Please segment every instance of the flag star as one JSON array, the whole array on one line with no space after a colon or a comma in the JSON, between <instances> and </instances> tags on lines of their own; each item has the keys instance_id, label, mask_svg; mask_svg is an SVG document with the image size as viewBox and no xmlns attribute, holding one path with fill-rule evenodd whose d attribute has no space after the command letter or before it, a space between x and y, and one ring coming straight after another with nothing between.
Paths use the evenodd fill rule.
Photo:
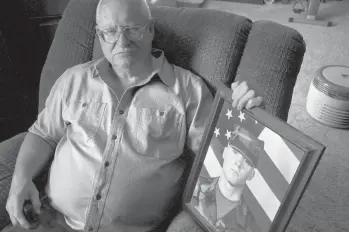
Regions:
<instances>
[{"instance_id":1,"label":"flag star","mask_svg":"<svg viewBox=\"0 0 349 232\"><path fill-rule=\"evenodd\" d=\"M244 112L243 114L241 110L240 112L240 115L237 117L239 117L241 122L244 120L246 120Z\"/></svg>"},{"instance_id":2,"label":"flag star","mask_svg":"<svg viewBox=\"0 0 349 232\"><path fill-rule=\"evenodd\" d=\"M219 128L215 128L214 134L215 134L217 138L219 134L220 136Z\"/></svg>"},{"instance_id":3,"label":"flag star","mask_svg":"<svg viewBox=\"0 0 349 232\"><path fill-rule=\"evenodd\" d=\"M228 138L226 139L229 140L231 136L231 131L227 130L226 134L224 135Z\"/></svg>"},{"instance_id":4,"label":"flag star","mask_svg":"<svg viewBox=\"0 0 349 232\"><path fill-rule=\"evenodd\" d=\"M255 120L255 124L259 123L257 122L259 121Z\"/></svg>"},{"instance_id":5,"label":"flag star","mask_svg":"<svg viewBox=\"0 0 349 232\"><path fill-rule=\"evenodd\" d=\"M229 110L228 111L226 115L228 117L228 121L232 116L233 118L232 114L232 110L227 109Z\"/></svg>"}]
</instances>

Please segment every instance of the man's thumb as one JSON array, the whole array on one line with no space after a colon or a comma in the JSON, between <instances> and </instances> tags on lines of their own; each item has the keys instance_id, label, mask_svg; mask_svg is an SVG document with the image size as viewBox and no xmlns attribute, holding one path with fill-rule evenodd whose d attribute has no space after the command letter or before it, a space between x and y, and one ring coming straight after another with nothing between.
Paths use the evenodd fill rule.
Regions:
<instances>
[{"instance_id":1,"label":"man's thumb","mask_svg":"<svg viewBox=\"0 0 349 232\"><path fill-rule=\"evenodd\" d=\"M31 195L31 199L33 206L33 207L36 213L40 214L41 202L40 204L39 195L37 194L33 194Z\"/></svg>"}]
</instances>

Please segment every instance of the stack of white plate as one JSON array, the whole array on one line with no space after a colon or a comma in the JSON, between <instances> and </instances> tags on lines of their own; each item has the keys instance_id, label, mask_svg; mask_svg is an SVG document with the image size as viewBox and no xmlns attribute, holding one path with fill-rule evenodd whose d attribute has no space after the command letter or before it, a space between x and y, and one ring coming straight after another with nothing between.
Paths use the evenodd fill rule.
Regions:
<instances>
[{"instance_id":1,"label":"stack of white plate","mask_svg":"<svg viewBox=\"0 0 349 232\"><path fill-rule=\"evenodd\" d=\"M332 65L328 65L317 70L316 75L312 81L309 89L306 106L308 113L316 120L328 126L336 128L347 129L349 128L349 66Z\"/></svg>"}]
</instances>

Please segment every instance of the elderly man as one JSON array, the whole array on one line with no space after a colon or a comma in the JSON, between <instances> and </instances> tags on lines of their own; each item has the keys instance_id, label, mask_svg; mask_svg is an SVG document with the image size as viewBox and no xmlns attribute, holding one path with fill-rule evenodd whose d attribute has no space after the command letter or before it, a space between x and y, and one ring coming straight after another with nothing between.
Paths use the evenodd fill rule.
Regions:
<instances>
[{"instance_id":1,"label":"elderly man","mask_svg":"<svg viewBox=\"0 0 349 232\"><path fill-rule=\"evenodd\" d=\"M252 179L259 159L259 155L263 150L264 142L260 140L241 127L237 127L223 153L223 161L222 173L219 177L211 178L200 177L193 195L192 203L205 218L220 232L260 232L261 230L257 224L253 215L246 204L243 197L243 191L246 186L246 182Z\"/></svg>"},{"instance_id":2,"label":"elderly man","mask_svg":"<svg viewBox=\"0 0 349 232\"><path fill-rule=\"evenodd\" d=\"M104 55L101 59L78 65L66 70L53 86L47 99L45 108L31 127L21 147L16 164L15 171L6 208L14 226L4 229L15 232L30 227L22 212L24 200L31 200L36 211L40 213L40 203L37 190L32 181L50 157L54 156L46 189L47 195L55 212L51 219L45 219L34 231L55 231L59 228L65 231L155 231L168 215L181 190L183 170L186 164L182 154L185 146L196 154L203 132L206 118L210 111L213 98L202 79L188 71L167 62L162 51L152 49L152 42L154 35L154 26L146 0L101 0L96 11L96 29ZM232 84L234 106L250 108L261 104L263 98L254 96L254 92L244 83ZM40 217L48 216L43 208Z\"/></svg>"}]
</instances>

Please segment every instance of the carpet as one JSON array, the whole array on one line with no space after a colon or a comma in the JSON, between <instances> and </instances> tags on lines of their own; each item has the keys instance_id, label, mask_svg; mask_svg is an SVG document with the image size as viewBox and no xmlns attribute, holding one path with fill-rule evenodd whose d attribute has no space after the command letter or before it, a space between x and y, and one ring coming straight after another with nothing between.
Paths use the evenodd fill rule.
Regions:
<instances>
[{"instance_id":1,"label":"carpet","mask_svg":"<svg viewBox=\"0 0 349 232\"><path fill-rule=\"evenodd\" d=\"M308 114L305 107L309 86L317 69L323 66L332 64L349 65L349 1L331 1L321 4L318 15L319 19L333 21L334 27L328 27L291 23L287 22L289 17L301 17L292 12L292 5L275 4L271 5L256 5L207 0L203 8L215 9L242 15L253 20L270 20L294 28L302 34L307 45L307 50L296 84L289 114L288 123L318 141L327 146L326 150L294 214L286 231L291 232L349 232L349 196L348 192L349 186L349 131L330 128L315 121Z\"/></svg>"}]
</instances>

